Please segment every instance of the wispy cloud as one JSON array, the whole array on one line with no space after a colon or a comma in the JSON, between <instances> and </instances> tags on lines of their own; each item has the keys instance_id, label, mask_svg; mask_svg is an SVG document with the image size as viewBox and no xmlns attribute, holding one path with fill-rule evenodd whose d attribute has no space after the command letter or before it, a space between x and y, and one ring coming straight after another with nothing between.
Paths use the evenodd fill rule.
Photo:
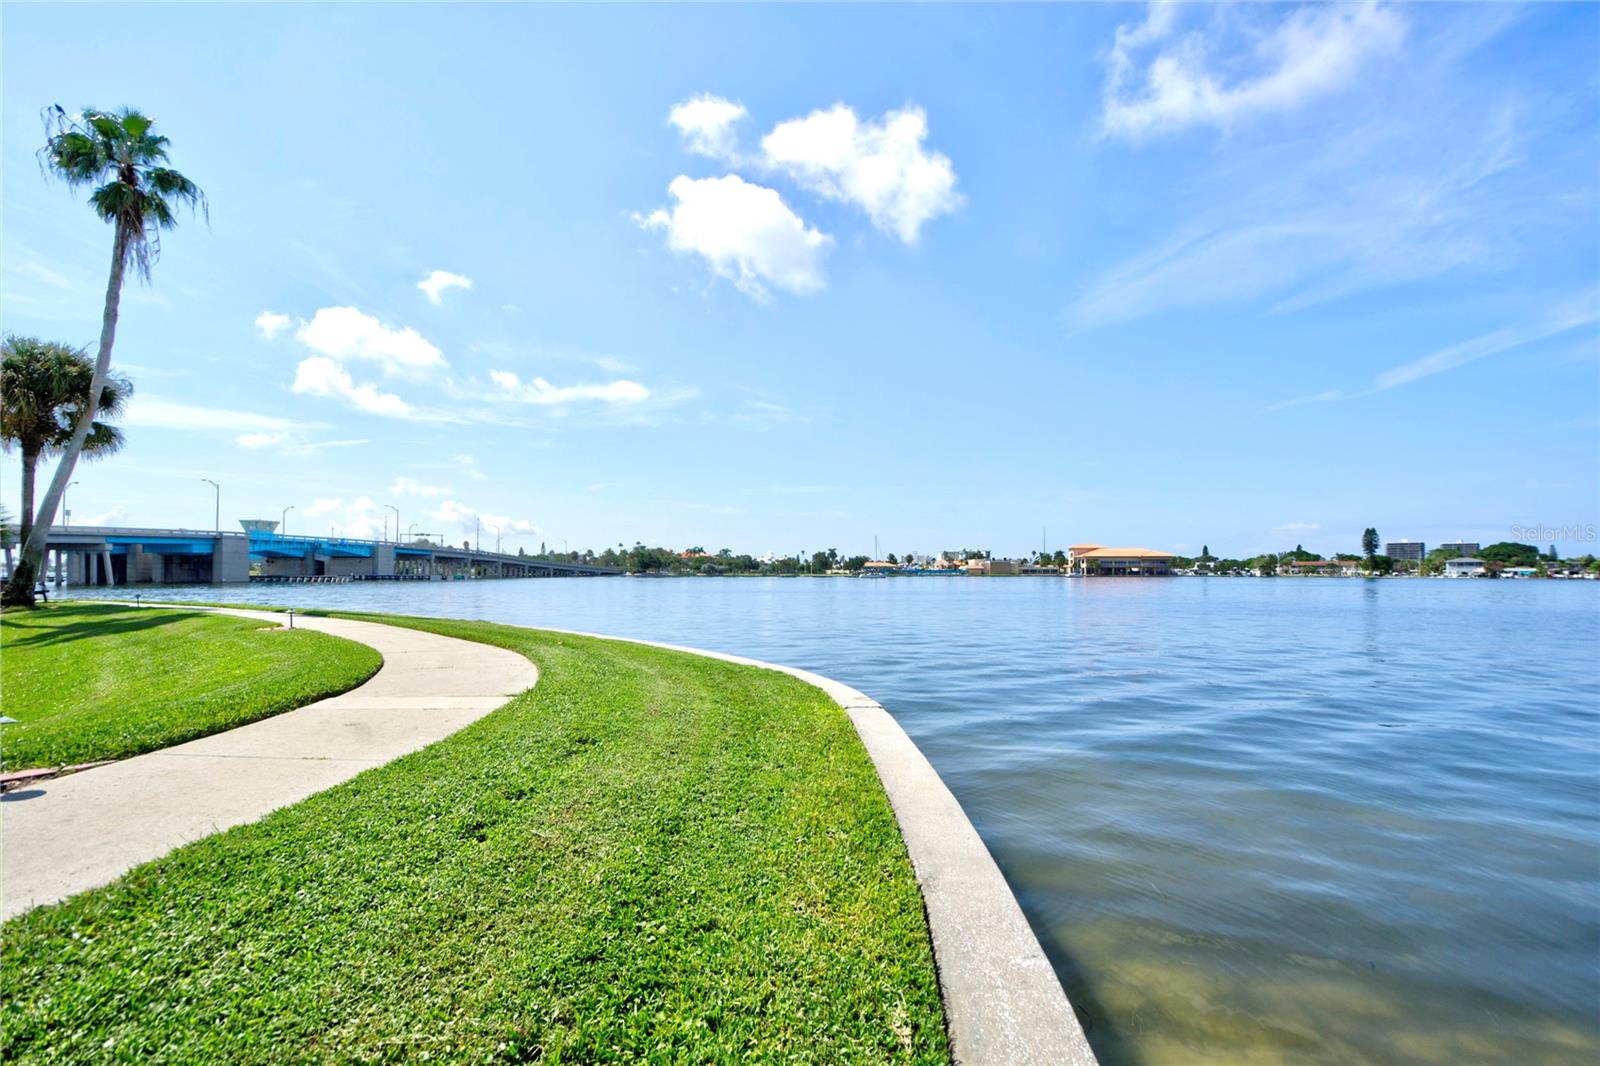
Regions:
<instances>
[{"instance_id":1,"label":"wispy cloud","mask_svg":"<svg viewBox=\"0 0 1600 1066\"><path fill-rule=\"evenodd\" d=\"M635 381L620 379L600 384L584 384L557 386L538 376L525 383L513 371L491 370L489 377L501 390L497 397L537 406L557 406L578 403L595 402L609 404L638 404L650 399L650 390Z\"/></svg>"},{"instance_id":2,"label":"wispy cloud","mask_svg":"<svg viewBox=\"0 0 1600 1066\"><path fill-rule=\"evenodd\" d=\"M426 498L435 498L452 495L454 491L447 487L425 483L409 477L401 476L395 478L389 488L390 494L396 496L410 496Z\"/></svg>"},{"instance_id":3,"label":"wispy cloud","mask_svg":"<svg viewBox=\"0 0 1600 1066\"><path fill-rule=\"evenodd\" d=\"M1089 276L1064 308L1067 327L1078 332L1173 311L1254 308L1270 313L1290 313L1371 291L1461 274L1504 272L1563 232L1585 224L1594 193L1578 183L1573 169L1531 167L1527 160L1567 152L1564 128L1544 112L1473 77L1463 57L1506 23L1474 12L1449 23L1430 22L1428 35L1386 93L1352 92L1352 99L1317 109L1312 124L1267 136L1237 136L1198 157L1173 183L1171 203L1196 205L1176 216L1165 237ZM1331 6L1313 9L1329 19L1356 9Z\"/></svg>"},{"instance_id":4,"label":"wispy cloud","mask_svg":"<svg viewBox=\"0 0 1600 1066\"><path fill-rule=\"evenodd\" d=\"M221 430L233 432L281 432L302 428L302 424L282 417L247 411L227 409L209 405L193 405L149 395L136 393L129 403L123 423L129 426L184 430Z\"/></svg>"},{"instance_id":5,"label":"wispy cloud","mask_svg":"<svg viewBox=\"0 0 1600 1066\"><path fill-rule=\"evenodd\" d=\"M1313 533L1321 530L1321 525L1317 523L1303 522L1290 522L1271 527L1270 534L1275 537L1280 537L1298 534Z\"/></svg>"},{"instance_id":6,"label":"wispy cloud","mask_svg":"<svg viewBox=\"0 0 1600 1066\"><path fill-rule=\"evenodd\" d=\"M281 454L301 457L314 456L330 449L360 446L369 443L368 439L310 440L296 432L282 431L244 433L236 436L235 441L241 448L253 451L270 450Z\"/></svg>"},{"instance_id":7,"label":"wispy cloud","mask_svg":"<svg viewBox=\"0 0 1600 1066\"><path fill-rule=\"evenodd\" d=\"M1291 110L1352 83L1369 60L1397 53L1407 31L1406 20L1394 8L1376 3L1309 5L1293 9L1263 31L1252 27L1250 48L1229 48L1221 30L1229 20L1213 18L1207 25L1177 37L1180 5L1153 2L1143 23L1119 27L1110 53L1101 124L1106 134L1134 139L1204 124L1224 129L1249 117Z\"/></svg>"},{"instance_id":8,"label":"wispy cloud","mask_svg":"<svg viewBox=\"0 0 1600 1066\"><path fill-rule=\"evenodd\" d=\"M1282 401L1265 410L1273 411L1311 404L1325 403L1368 396L1396 388L1564 333L1600 322L1600 296L1591 295L1556 307L1536 321L1498 329L1434 351L1379 373L1368 388L1355 391L1327 390Z\"/></svg>"}]
</instances>

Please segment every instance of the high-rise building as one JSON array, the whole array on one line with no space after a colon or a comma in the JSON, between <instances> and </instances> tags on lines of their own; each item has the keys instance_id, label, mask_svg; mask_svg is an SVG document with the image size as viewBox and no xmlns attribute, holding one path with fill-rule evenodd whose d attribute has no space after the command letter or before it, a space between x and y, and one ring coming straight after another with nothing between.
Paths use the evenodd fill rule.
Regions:
<instances>
[{"instance_id":1,"label":"high-rise building","mask_svg":"<svg viewBox=\"0 0 1600 1066\"><path fill-rule=\"evenodd\" d=\"M1455 550L1461 557L1470 557L1480 550L1480 545L1476 542L1447 542L1437 545L1438 549Z\"/></svg>"},{"instance_id":2,"label":"high-rise building","mask_svg":"<svg viewBox=\"0 0 1600 1066\"><path fill-rule=\"evenodd\" d=\"M1422 562L1425 555L1425 543L1420 541L1401 540L1394 542L1387 542L1384 547L1384 554L1392 560L1401 561Z\"/></svg>"}]
</instances>

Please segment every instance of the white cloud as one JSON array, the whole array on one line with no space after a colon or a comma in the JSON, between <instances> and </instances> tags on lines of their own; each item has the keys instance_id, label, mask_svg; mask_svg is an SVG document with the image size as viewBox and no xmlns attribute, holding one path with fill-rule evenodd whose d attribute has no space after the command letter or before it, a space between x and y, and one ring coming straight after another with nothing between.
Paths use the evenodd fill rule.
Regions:
<instances>
[{"instance_id":1,"label":"white cloud","mask_svg":"<svg viewBox=\"0 0 1600 1066\"><path fill-rule=\"evenodd\" d=\"M923 147L928 131L926 112L916 106L889 112L879 121L861 121L850 107L840 104L780 123L761 140L765 164L784 171L824 197L852 203L866 211L877 229L914 244L924 223L959 207L963 198L955 191L956 175L949 157Z\"/></svg>"},{"instance_id":2,"label":"white cloud","mask_svg":"<svg viewBox=\"0 0 1600 1066\"><path fill-rule=\"evenodd\" d=\"M555 386L543 378L537 377L523 384L517 374L509 371L491 370L489 376L510 398L519 402L536 405L559 405L577 402L599 402L611 404L630 404L643 402L650 397L650 392L644 385L625 379L619 379L608 383L565 386Z\"/></svg>"},{"instance_id":3,"label":"white cloud","mask_svg":"<svg viewBox=\"0 0 1600 1066\"><path fill-rule=\"evenodd\" d=\"M1271 527L1270 534L1276 537L1294 534L1302 534L1320 531L1321 527L1319 523L1291 522Z\"/></svg>"},{"instance_id":4,"label":"white cloud","mask_svg":"<svg viewBox=\"0 0 1600 1066\"><path fill-rule=\"evenodd\" d=\"M488 476L479 469L474 455L463 453L453 455L451 461L453 466L448 468L456 470L470 480L478 482L488 481Z\"/></svg>"},{"instance_id":5,"label":"white cloud","mask_svg":"<svg viewBox=\"0 0 1600 1066\"><path fill-rule=\"evenodd\" d=\"M743 105L707 93L703 93L673 107L669 113L669 122L678 129L688 151L719 159L733 159L736 154L736 136L733 125L748 114Z\"/></svg>"},{"instance_id":6,"label":"white cloud","mask_svg":"<svg viewBox=\"0 0 1600 1066\"><path fill-rule=\"evenodd\" d=\"M390 487L390 494L397 496L413 496L429 498L453 495L453 491L446 487L423 483L413 478L401 476L395 478Z\"/></svg>"},{"instance_id":7,"label":"white cloud","mask_svg":"<svg viewBox=\"0 0 1600 1066\"><path fill-rule=\"evenodd\" d=\"M242 434L236 437L236 443L241 447L252 450L258 450L284 444L291 440L291 433L281 432L258 432Z\"/></svg>"},{"instance_id":8,"label":"white cloud","mask_svg":"<svg viewBox=\"0 0 1600 1066\"><path fill-rule=\"evenodd\" d=\"M367 496L359 496L348 503L341 497L319 498L301 511L290 512L290 523L299 514L307 523L315 521L315 528L298 530L298 533L320 534L325 523L330 533L342 538L363 539L376 539L388 532L389 511Z\"/></svg>"},{"instance_id":9,"label":"white cloud","mask_svg":"<svg viewBox=\"0 0 1600 1066\"><path fill-rule=\"evenodd\" d=\"M353 307L320 308L308 323L301 326L296 335L299 340L314 351L334 359L366 360L378 363L386 373L414 376L448 365L440 350L410 327L400 328L391 327Z\"/></svg>"},{"instance_id":10,"label":"white cloud","mask_svg":"<svg viewBox=\"0 0 1600 1066\"><path fill-rule=\"evenodd\" d=\"M294 429L297 424L285 418L211 406L191 405L137 393L131 400L123 421L126 426L187 430L215 430L257 432L277 432Z\"/></svg>"},{"instance_id":11,"label":"white cloud","mask_svg":"<svg viewBox=\"0 0 1600 1066\"><path fill-rule=\"evenodd\" d=\"M366 439L310 441L295 432L258 432L242 434L236 437L235 441L240 447L250 450L271 449L286 455L301 456L314 456L328 449L363 445L370 442Z\"/></svg>"},{"instance_id":12,"label":"white cloud","mask_svg":"<svg viewBox=\"0 0 1600 1066\"><path fill-rule=\"evenodd\" d=\"M127 520L128 512L124 506L117 505L100 514L78 518L77 524L85 526L120 526Z\"/></svg>"},{"instance_id":13,"label":"white cloud","mask_svg":"<svg viewBox=\"0 0 1600 1066\"><path fill-rule=\"evenodd\" d=\"M262 337L269 340L274 338L277 334L289 326L293 320L287 315L268 311L264 311L255 318L255 324Z\"/></svg>"},{"instance_id":14,"label":"white cloud","mask_svg":"<svg viewBox=\"0 0 1600 1066\"><path fill-rule=\"evenodd\" d=\"M479 532L492 545L493 530L498 529L502 540L521 535L539 535L543 530L530 521L480 510L452 499L445 499L436 510L427 511L428 516L438 521L449 524L464 532Z\"/></svg>"},{"instance_id":15,"label":"white cloud","mask_svg":"<svg viewBox=\"0 0 1600 1066\"><path fill-rule=\"evenodd\" d=\"M1146 20L1140 25L1119 27L1109 58L1101 125L1107 134L1131 139L1203 125L1227 129L1238 120L1269 113L1289 111L1353 82L1367 61L1397 51L1407 31L1406 20L1392 8L1375 3L1309 5L1297 8L1255 41L1247 64L1236 57L1218 57L1218 42L1197 32L1172 40L1177 6L1152 3ZM1141 71L1135 53L1160 41L1162 45ZM1253 72L1229 81L1226 72L1246 65Z\"/></svg>"},{"instance_id":16,"label":"white cloud","mask_svg":"<svg viewBox=\"0 0 1600 1066\"><path fill-rule=\"evenodd\" d=\"M442 270L435 270L417 284L417 288L425 293L430 302L437 306L442 304L443 293L449 289L458 288L468 290L474 287L471 279L461 275Z\"/></svg>"},{"instance_id":17,"label":"white cloud","mask_svg":"<svg viewBox=\"0 0 1600 1066\"><path fill-rule=\"evenodd\" d=\"M813 292L824 285L823 260L833 243L832 238L809 226L786 205L775 190L747 182L734 174L716 178L694 179L679 175L668 188L677 203L670 210L659 209L635 220L644 228L665 230L668 246L677 253L695 253L705 258L715 272L752 297L764 301L768 296L767 283L798 293Z\"/></svg>"},{"instance_id":18,"label":"white cloud","mask_svg":"<svg viewBox=\"0 0 1600 1066\"><path fill-rule=\"evenodd\" d=\"M332 359L320 355L300 361L292 388L294 392L340 399L367 413L396 417L410 417L413 413L412 406L395 394L382 392L370 383L357 384L348 372Z\"/></svg>"}]
</instances>

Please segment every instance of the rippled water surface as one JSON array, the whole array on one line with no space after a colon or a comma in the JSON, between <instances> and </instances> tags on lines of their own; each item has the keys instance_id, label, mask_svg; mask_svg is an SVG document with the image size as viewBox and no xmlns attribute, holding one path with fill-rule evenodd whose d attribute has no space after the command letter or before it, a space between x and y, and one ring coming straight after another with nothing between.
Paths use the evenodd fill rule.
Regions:
<instances>
[{"instance_id":1,"label":"rippled water surface","mask_svg":"<svg viewBox=\"0 0 1600 1066\"><path fill-rule=\"evenodd\" d=\"M780 661L824 672L880 698L925 751L963 804L1017 892L1105 1063L1404 1062L1600 1063L1600 583L1255 579L603 579L237 588L221 594L232 599L483 619L660 639Z\"/></svg>"}]
</instances>

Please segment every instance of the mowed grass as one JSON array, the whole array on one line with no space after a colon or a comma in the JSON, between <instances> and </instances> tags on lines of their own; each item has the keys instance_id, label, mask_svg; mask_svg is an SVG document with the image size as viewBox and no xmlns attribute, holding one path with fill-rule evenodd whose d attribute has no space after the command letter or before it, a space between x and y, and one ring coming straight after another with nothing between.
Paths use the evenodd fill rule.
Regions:
<instances>
[{"instance_id":1,"label":"mowed grass","mask_svg":"<svg viewBox=\"0 0 1600 1066\"><path fill-rule=\"evenodd\" d=\"M315 1061L934 1063L949 1061L938 987L921 898L894 817L868 758L844 712L821 692L785 675L652 648L481 623L384 618L434 632L489 642L527 654L542 670L538 686L454 736L258 821L186 847L103 888L11 920L0 935L0 1058L11 1064L97 1060L253 1063Z\"/></svg>"},{"instance_id":2,"label":"mowed grass","mask_svg":"<svg viewBox=\"0 0 1600 1066\"><path fill-rule=\"evenodd\" d=\"M0 733L0 764L7 770L116 759L159 749L296 708L361 684L381 667L381 655L366 645L307 631L289 632L251 620L190 611L72 603L0 614L0 695L5 713L19 721Z\"/></svg>"}]
</instances>

